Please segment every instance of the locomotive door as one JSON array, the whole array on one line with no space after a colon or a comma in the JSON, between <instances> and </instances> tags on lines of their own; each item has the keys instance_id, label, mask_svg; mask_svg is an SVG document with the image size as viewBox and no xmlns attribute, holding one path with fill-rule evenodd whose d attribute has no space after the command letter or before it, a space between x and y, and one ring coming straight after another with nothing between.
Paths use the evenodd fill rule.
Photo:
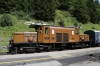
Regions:
<instances>
[{"instance_id":1,"label":"locomotive door","mask_svg":"<svg viewBox=\"0 0 100 66\"><path fill-rule=\"evenodd\" d=\"M72 30L71 33L70 42L79 42L79 34L77 30Z\"/></svg>"},{"instance_id":2,"label":"locomotive door","mask_svg":"<svg viewBox=\"0 0 100 66\"><path fill-rule=\"evenodd\" d=\"M44 43L49 43L50 39L49 34L50 36L49 32L50 34L49 29L49 28L50 27L46 26L44 28Z\"/></svg>"},{"instance_id":3,"label":"locomotive door","mask_svg":"<svg viewBox=\"0 0 100 66\"><path fill-rule=\"evenodd\" d=\"M39 27L38 30L37 38L39 43L43 43L43 27Z\"/></svg>"}]
</instances>

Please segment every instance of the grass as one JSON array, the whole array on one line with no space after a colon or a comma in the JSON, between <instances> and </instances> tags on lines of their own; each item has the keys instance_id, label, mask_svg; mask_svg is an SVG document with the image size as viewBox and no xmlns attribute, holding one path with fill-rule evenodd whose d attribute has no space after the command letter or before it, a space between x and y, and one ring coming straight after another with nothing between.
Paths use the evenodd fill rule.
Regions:
<instances>
[{"instance_id":1,"label":"grass","mask_svg":"<svg viewBox=\"0 0 100 66\"><path fill-rule=\"evenodd\" d=\"M8 50L0 50L0 52L8 52Z\"/></svg>"}]
</instances>

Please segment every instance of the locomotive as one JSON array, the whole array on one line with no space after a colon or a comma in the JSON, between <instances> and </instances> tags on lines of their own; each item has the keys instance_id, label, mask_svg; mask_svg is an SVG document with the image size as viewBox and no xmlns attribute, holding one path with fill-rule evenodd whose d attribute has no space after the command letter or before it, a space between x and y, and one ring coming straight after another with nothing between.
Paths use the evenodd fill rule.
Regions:
<instances>
[{"instance_id":1,"label":"locomotive","mask_svg":"<svg viewBox=\"0 0 100 66\"><path fill-rule=\"evenodd\" d=\"M44 25L37 24L34 26L36 30L36 32L16 32L13 34L13 38L10 40L9 45L9 49L8 47L9 52L15 54L19 52L34 52L44 50L49 51L55 49L62 50L67 48L71 48L70 49L74 47L82 47L80 48L88 47L90 46L90 42L89 35L87 34L80 34L79 32L79 28L77 27L58 27L56 26Z\"/></svg>"}]
</instances>

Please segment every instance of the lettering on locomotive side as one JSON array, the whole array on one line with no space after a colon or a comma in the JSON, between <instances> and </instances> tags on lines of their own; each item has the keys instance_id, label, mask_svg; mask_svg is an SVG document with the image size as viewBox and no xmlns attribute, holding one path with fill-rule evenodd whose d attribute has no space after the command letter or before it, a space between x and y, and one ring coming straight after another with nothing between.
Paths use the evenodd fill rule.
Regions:
<instances>
[{"instance_id":1,"label":"lettering on locomotive side","mask_svg":"<svg viewBox=\"0 0 100 66\"><path fill-rule=\"evenodd\" d=\"M69 40L69 42L74 42L76 40Z\"/></svg>"}]
</instances>

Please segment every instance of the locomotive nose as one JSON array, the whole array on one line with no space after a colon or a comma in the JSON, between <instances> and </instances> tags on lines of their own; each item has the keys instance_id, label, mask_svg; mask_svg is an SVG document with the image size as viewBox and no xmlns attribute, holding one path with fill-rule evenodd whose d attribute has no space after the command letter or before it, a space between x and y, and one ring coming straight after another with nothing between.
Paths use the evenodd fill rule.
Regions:
<instances>
[{"instance_id":1,"label":"locomotive nose","mask_svg":"<svg viewBox=\"0 0 100 66\"><path fill-rule=\"evenodd\" d=\"M28 42L33 42L34 40L34 38L33 37L29 37L28 40Z\"/></svg>"}]
</instances>

